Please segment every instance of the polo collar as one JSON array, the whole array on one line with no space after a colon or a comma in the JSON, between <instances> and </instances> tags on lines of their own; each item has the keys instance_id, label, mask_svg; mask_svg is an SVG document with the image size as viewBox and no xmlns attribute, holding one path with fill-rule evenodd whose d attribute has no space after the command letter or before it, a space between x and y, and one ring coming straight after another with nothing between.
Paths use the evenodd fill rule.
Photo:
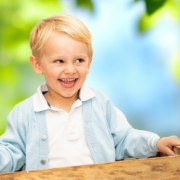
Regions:
<instances>
[{"instance_id":1,"label":"polo collar","mask_svg":"<svg viewBox=\"0 0 180 180\"><path fill-rule=\"evenodd\" d=\"M47 84L41 84L38 88L36 93L33 96L33 102L34 110L35 112L44 111L50 109L52 108L48 105L48 103L44 97L43 92L47 92L48 90L47 86L45 85ZM93 92L88 86L84 85L83 85L79 92L79 100L84 101L86 101L93 98L96 95Z\"/></svg>"}]
</instances>

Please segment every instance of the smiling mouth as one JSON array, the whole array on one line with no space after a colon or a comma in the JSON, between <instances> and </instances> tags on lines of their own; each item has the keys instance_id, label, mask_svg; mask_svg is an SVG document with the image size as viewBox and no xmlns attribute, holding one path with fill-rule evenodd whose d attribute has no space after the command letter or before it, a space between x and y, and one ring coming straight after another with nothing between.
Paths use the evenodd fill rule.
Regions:
<instances>
[{"instance_id":1,"label":"smiling mouth","mask_svg":"<svg viewBox=\"0 0 180 180\"><path fill-rule=\"evenodd\" d=\"M70 88L74 87L76 82L77 82L77 78L65 78L67 79L63 78L65 79L59 79L59 81L62 86L66 88Z\"/></svg>"}]
</instances>

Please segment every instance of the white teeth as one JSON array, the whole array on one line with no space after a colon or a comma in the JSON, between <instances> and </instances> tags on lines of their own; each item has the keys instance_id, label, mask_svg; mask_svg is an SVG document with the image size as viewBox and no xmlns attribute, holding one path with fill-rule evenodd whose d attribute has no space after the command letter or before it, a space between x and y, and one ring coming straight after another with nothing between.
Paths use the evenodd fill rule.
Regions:
<instances>
[{"instance_id":1,"label":"white teeth","mask_svg":"<svg viewBox=\"0 0 180 180\"><path fill-rule=\"evenodd\" d=\"M66 82L75 81L75 79L60 79L64 82L65 82L68 81Z\"/></svg>"},{"instance_id":2,"label":"white teeth","mask_svg":"<svg viewBox=\"0 0 180 180\"><path fill-rule=\"evenodd\" d=\"M64 84L66 86L70 86L74 84L74 80L72 83L67 84L63 82L61 83Z\"/></svg>"}]
</instances>

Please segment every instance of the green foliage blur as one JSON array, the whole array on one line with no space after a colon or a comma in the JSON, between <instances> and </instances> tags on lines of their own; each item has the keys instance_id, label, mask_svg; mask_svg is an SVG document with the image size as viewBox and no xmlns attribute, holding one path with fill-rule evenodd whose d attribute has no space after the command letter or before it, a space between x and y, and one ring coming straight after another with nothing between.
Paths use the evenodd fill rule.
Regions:
<instances>
[{"instance_id":1,"label":"green foliage blur","mask_svg":"<svg viewBox=\"0 0 180 180\"><path fill-rule=\"evenodd\" d=\"M146 10L139 20L138 25L138 29L141 34L143 34L152 29L161 22L162 19L167 16L173 21L178 24L180 23L180 0L143 0L145 4L146 8ZM172 71L177 82L180 83L180 46L179 49L174 56L172 60L172 64L171 65ZM134 0L135 3L140 1L142 0Z\"/></svg>"},{"instance_id":2,"label":"green foliage blur","mask_svg":"<svg viewBox=\"0 0 180 180\"><path fill-rule=\"evenodd\" d=\"M37 77L30 66L29 61L29 57L31 53L29 46L29 35L32 28L37 22L43 18L47 17L54 14L62 13L62 7L58 0L46 0L45 4L44 1L40 0L30 0L32 1L24 0L25 1L17 0L6 1L2 0L4 1L0 1L0 88L0 135L4 132L6 124L6 119L8 114L14 105L31 95L36 89L33 88L43 81L42 77Z\"/></svg>"},{"instance_id":3,"label":"green foliage blur","mask_svg":"<svg viewBox=\"0 0 180 180\"><path fill-rule=\"evenodd\" d=\"M140 32L145 32L148 30L149 30L158 24L164 17L164 16L169 15L170 18L174 21L180 21L180 1L178 0L144 0L145 2L146 7L146 11L141 17L139 20L139 22L138 27ZM136 0L136 2L139 1L141 0Z\"/></svg>"},{"instance_id":4,"label":"green foliage blur","mask_svg":"<svg viewBox=\"0 0 180 180\"><path fill-rule=\"evenodd\" d=\"M0 3L0 135L5 131L6 123L7 116L12 108L19 102L25 99L35 93L36 89L39 84L44 82L43 77L36 75L33 71L30 65L29 61L29 57L31 53L29 46L29 35L31 30L34 25L42 19L55 14L63 13L63 7L61 1L57 0L48 0L44 1L40 0L23 0L25 1L17 0L12 0L8 1L2 0ZM143 33L152 28L159 23L164 13L168 12L173 19L179 21L180 19L180 0L144 0L146 7L146 11L141 17L137 26L139 28L139 32ZM84 8L93 13L95 10L92 0L76 0L74 1L78 8ZM180 82L180 56L178 51L177 56L173 68L178 81ZM141 0L134 0L135 3Z\"/></svg>"},{"instance_id":5,"label":"green foliage blur","mask_svg":"<svg viewBox=\"0 0 180 180\"><path fill-rule=\"evenodd\" d=\"M0 136L5 130L7 117L12 108L19 102L25 99L35 93L37 88L39 84L44 82L43 77L36 75L33 71L30 65L29 61L29 57L31 53L29 46L29 35L31 30L35 24L44 18L57 14L63 13L63 9L61 1L57 0L23 0L25 1L17 0L12 0L8 1L2 0L0 3ZM77 0L74 1L78 8L85 8L93 12L94 7L91 0L83 1Z\"/></svg>"}]
</instances>

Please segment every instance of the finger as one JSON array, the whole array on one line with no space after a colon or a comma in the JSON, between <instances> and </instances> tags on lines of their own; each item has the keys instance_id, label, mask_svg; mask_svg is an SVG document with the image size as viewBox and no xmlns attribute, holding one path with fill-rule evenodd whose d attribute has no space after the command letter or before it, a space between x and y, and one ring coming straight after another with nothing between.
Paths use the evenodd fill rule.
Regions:
<instances>
[{"instance_id":1,"label":"finger","mask_svg":"<svg viewBox=\"0 0 180 180\"><path fill-rule=\"evenodd\" d=\"M171 136L172 141L172 145L175 146L179 146L180 144L180 139L176 136Z\"/></svg>"},{"instance_id":2,"label":"finger","mask_svg":"<svg viewBox=\"0 0 180 180\"><path fill-rule=\"evenodd\" d=\"M176 139L178 140L174 141L173 146L180 146L180 139Z\"/></svg>"},{"instance_id":3,"label":"finger","mask_svg":"<svg viewBox=\"0 0 180 180\"><path fill-rule=\"evenodd\" d=\"M175 156L175 153L171 150L173 149L167 148L166 147L165 154L167 154L169 156Z\"/></svg>"}]
</instances>

